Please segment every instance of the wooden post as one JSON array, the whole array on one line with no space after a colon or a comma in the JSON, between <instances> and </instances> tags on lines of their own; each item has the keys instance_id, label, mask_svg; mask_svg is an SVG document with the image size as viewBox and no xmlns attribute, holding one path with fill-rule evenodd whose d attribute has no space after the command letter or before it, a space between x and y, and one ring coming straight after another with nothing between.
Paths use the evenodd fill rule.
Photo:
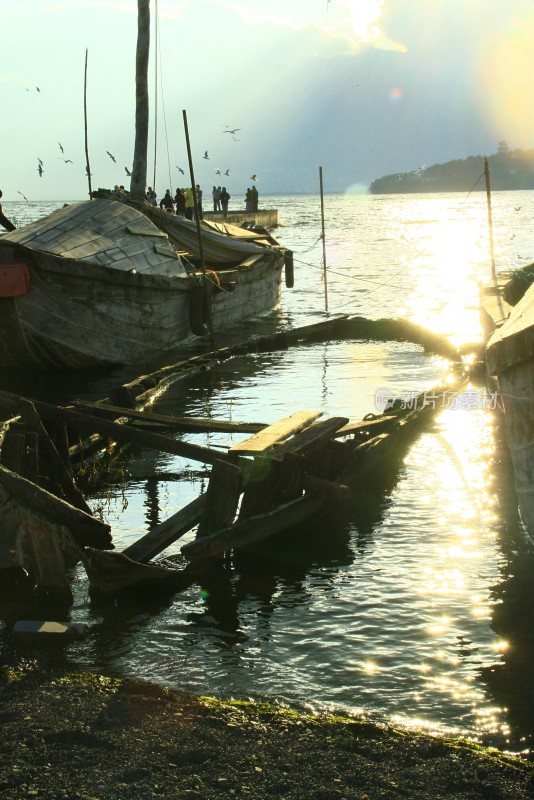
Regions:
<instances>
[{"instance_id":1,"label":"wooden post","mask_svg":"<svg viewBox=\"0 0 534 800\"><path fill-rule=\"evenodd\" d=\"M322 244L323 250L323 277L324 287L325 307L325 311L328 311L328 297L327 278L326 255L325 227L324 218L323 180L322 167L319 167L320 187L321 211Z\"/></svg>"},{"instance_id":2,"label":"wooden post","mask_svg":"<svg viewBox=\"0 0 534 800\"><path fill-rule=\"evenodd\" d=\"M147 150L149 119L148 72L150 41L150 0L137 0L138 12L138 31L136 57L136 103L134 160L130 185L130 191L134 196L145 197L147 166Z\"/></svg>"},{"instance_id":3,"label":"wooden post","mask_svg":"<svg viewBox=\"0 0 534 800\"><path fill-rule=\"evenodd\" d=\"M92 193L91 174L88 145L88 126L87 103L87 78L88 56L88 51L86 48L85 63L84 86L84 121L85 143L86 165L86 169L88 181L89 193L89 198L92 199Z\"/></svg>"},{"instance_id":4,"label":"wooden post","mask_svg":"<svg viewBox=\"0 0 534 800\"><path fill-rule=\"evenodd\" d=\"M213 331L211 305L211 298L208 289L207 278L204 258L203 247L197 195L192 156L191 151L186 110L183 110L184 127L188 157L191 184L194 206L194 210L199 246L199 252L202 274L203 272L203 287L207 305L208 317L208 321L211 349L214 350L215 346Z\"/></svg>"}]
</instances>

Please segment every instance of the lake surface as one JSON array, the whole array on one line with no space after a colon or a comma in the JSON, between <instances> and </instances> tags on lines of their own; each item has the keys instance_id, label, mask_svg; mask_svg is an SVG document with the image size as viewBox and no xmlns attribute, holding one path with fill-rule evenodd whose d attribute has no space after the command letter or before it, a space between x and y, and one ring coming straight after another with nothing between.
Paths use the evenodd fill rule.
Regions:
<instances>
[{"instance_id":1,"label":"lake surface","mask_svg":"<svg viewBox=\"0 0 534 800\"><path fill-rule=\"evenodd\" d=\"M513 750L530 749L534 732L534 630L534 548L521 527L501 424L483 387L473 384L461 400L448 402L380 481L361 482L354 502L345 513L315 521L282 544L268 548L253 566L236 559L227 567L226 579L165 598L99 605L90 599L84 570L74 572L75 601L69 618L90 624L89 636L67 647L62 657L78 668L92 667L142 677L196 693L272 699L317 710L337 709L435 731L461 733ZM468 195L325 196L327 291L323 279L320 204L319 197L260 197L260 206L278 208L281 224L275 236L295 252L295 289L284 291L280 311L253 327L256 332L316 322L336 314L356 313L374 318L403 317L449 337L458 344L480 340L477 287L491 277L485 193ZM317 410L358 420L376 409L376 392L385 389L399 397L430 389L446 375L447 363L412 344L344 341L318 344L227 360L210 372L181 381L155 408L159 412L268 423L299 410ZM111 524L117 549L121 549L206 489L207 471L196 463L154 452L135 452L124 463L122 477L90 501ZM533 250L534 192L500 193L492 197L496 270L528 264ZM120 383L125 371L111 370L99 375L41 381L33 375L0 377L0 387L57 398L106 395L106 387ZM63 204L3 203L5 213L20 224ZM44 657L13 651L8 644L9 621L3 625L3 662L18 663ZM184 438L214 447L239 441L238 435L211 434ZM187 536L165 554L176 557Z\"/></svg>"}]
</instances>

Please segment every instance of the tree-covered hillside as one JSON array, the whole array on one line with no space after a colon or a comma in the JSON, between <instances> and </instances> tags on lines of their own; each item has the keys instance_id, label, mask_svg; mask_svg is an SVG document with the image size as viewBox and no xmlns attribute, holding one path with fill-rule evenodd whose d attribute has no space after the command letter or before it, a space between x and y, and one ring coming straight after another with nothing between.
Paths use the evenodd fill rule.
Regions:
<instances>
[{"instance_id":1,"label":"tree-covered hillside","mask_svg":"<svg viewBox=\"0 0 534 800\"><path fill-rule=\"evenodd\" d=\"M372 182L368 190L374 194L435 192L462 192L485 189L484 172L484 156L479 155L460 160L456 160L428 167L422 166L412 172L384 176ZM511 150L506 141L501 141L495 154L488 157L491 190L511 190L534 189L534 149L524 150Z\"/></svg>"}]
</instances>

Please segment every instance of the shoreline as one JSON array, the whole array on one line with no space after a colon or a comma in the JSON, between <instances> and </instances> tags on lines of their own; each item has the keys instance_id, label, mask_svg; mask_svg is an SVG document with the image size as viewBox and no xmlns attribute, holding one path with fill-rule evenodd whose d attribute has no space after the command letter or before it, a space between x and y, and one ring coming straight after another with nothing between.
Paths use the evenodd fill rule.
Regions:
<instances>
[{"instance_id":1,"label":"shoreline","mask_svg":"<svg viewBox=\"0 0 534 800\"><path fill-rule=\"evenodd\" d=\"M534 766L529 760L460 740L408 732L350 717L313 715L264 703L225 701L187 695L146 682L90 673L23 673L4 667L0 673L0 722L3 734L0 744L0 793L11 800L33 797L49 800L157 800L236 798L303 800L369 800L405 797L414 800L471 800L525 800L534 797Z\"/></svg>"}]
</instances>

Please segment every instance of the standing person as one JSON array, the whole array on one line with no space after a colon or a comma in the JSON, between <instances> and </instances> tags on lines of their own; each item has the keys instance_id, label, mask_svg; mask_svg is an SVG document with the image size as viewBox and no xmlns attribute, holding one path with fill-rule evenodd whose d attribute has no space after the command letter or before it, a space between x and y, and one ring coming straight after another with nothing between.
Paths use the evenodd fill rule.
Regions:
<instances>
[{"instance_id":1,"label":"standing person","mask_svg":"<svg viewBox=\"0 0 534 800\"><path fill-rule=\"evenodd\" d=\"M191 220L193 219L194 203L192 189L189 187L184 190L186 199L185 204L185 215L186 219Z\"/></svg>"},{"instance_id":2,"label":"standing person","mask_svg":"<svg viewBox=\"0 0 534 800\"><path fill-rule=\"evenodd\" d=\"M201 221L203 218L203 212L202 201L203 193L201 188L199 184L196 184L195 191L196 189L196 197L197 205L198 217Z\"/></svg>"},{"instance_id":3,"label":"standing person","mask_svg":"<svg viewBox=\"0 0 534 800\"><path fill-rule=\"evenodd\" d=\"M0 224L8 231L12 231L16 229L16 227L3 213L1 203L0 205ZM0 189L0 200L3 194Z\"/></svg>"},{"instance_id":4,"label":"standing person","mask_svg":"<svg viewBox=\"0 0 534 800\"><path fill-rule=\"evenodd\" d=\"M246 212L252 212L253 208L252 207L253 205L251 189L247 187L245 198L245 202Z\"/></svg>"},{"instance_id":5,"label":"standing person","mask_svg":"<svg viewBox=\"0 0 534 800\"><path fill-rule=\"evenodd\" d=\"M254 212L258 212L258 192L255 185L251 188L252 205L252 209L250 209Z\"/></svg>"},{"instance_id":6,"label":"standing person","mask_svg":"<svg viewBox=\"0 0 534 800\"><path fill-rule=\"evenodd\" d=\"M220 201L222 209L223 214L223 218L226 219L228 210L228 204L231 197L227 191L226 187L222 187L220 197Z\"/></svg>"},{"instance_id":7,"label":"standing person","mask_svg":"<svg viewBox=\"0 0 534 800\"><path fill-rule=\"evenodd\" d=\"M221 211L220 198L221 187L213 186L212 194L213 202L213 208L214 212Z\"/></svg>"},{"instance_id":8,"label":"standing person","mask_svg":"<svg viewBox=\"0 0 534 800\"><path fill-rule=\"evenodd\" d=\"M147 202L154 206L158 205L157 204L157 196L155 191L149 186L146 194L146 198Z\"/></svg>"},{"instance_id":9,"label":"standing person","mask_svg":"<svg viewBox=\"0 0 534 800\"><path fill-rule=\"evenodd\" d=\"M159 204L160 208L170 209L170 210L174 211L174 206L172 197L169 189L167 189L165 195L162 199Z\"/></svg>"},{"instance_id":10,"label":"standing person","mask_svg":"<svg viewBox=\"0 0 534 800\"><path fill-rule=\"evenodd\" d=\"M176 208L176 214L185 217L186 197L184 189L178 188L174 200Z\"/></svg>"}]
</instances>

